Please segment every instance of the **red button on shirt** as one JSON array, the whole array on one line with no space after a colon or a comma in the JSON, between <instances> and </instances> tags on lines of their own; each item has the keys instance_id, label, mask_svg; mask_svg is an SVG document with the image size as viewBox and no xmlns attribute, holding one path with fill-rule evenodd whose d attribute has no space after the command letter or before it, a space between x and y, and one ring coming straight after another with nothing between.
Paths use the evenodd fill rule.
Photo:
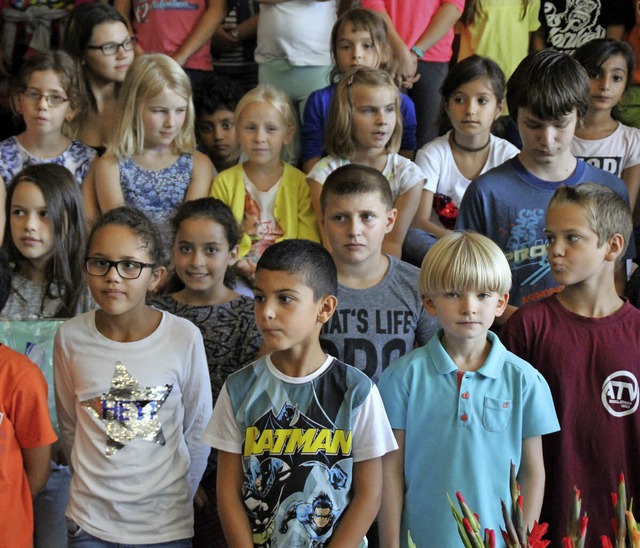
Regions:
<instances>
[{"instance_id":1,"label":"red button on shirt","mask_svg":"<svg viewBox=\"0 0 640 548\"><path fill-rule=\"evenodd\" d=\"M468 399L469 398L469 394L470 393L466 392L462 394L462 398L464 399Z\"/></svg>"},{"instance_id":2,"label":"red button on shirt","mask_svg":"<svg viewBox=\"0 0 640 548\"><path fill-rule=\"evenodd\" d=\"M464 415L461 415L460 419L464 422L466 422L468 420L468 416L466 414L462 414Z\"/></svg>"}]
</instances>

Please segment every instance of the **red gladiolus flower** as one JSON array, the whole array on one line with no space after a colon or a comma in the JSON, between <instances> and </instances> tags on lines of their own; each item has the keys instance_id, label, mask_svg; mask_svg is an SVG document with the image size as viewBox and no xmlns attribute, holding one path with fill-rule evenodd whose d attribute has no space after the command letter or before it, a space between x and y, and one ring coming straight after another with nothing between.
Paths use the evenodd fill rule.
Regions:
<instances>
[{"instance_id":1,"label":"red gladiolus flower","mask_svg":"<svg viewBox=\"0 0 640 548\"><path fill-rule=\"evenodd\" d=\"M462 520L463 526L465 527L466 531L472 534L474 533L473 529L469 521L466 517L463 517Z\"/></svg>"},{"instance_id":2,"label":"red gladiolus flower","mask_svg":"<svg viewBox=\"0 0 640 548\"><path fill-rule=\"evenodd\" d=\"M588 523L588 518L587 516L583 516L580 521L580 537L581 539L585 537L586 532Z\"/></svg>"},{"instance_id":3,"label":"red gladiolus flower","mask_svg":"<svg viewBox=\"0 0 640 548\"><path fill-rule=\"evenodd\" d=\"M601 535L601 540L602 548L613 548L612 544L609 538L603 535L602 537Z\"/></svg>"}]
</instances>

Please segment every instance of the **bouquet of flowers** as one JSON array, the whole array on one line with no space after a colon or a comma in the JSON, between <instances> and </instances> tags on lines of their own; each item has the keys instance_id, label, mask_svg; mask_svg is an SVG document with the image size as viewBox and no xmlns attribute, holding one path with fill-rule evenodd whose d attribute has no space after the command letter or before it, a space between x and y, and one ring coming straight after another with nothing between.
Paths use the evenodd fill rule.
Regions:
<instances>
[{"instance_id":1,"label":"bouquet of flowers","mask_svg":"<svg viewBox=\"0 0 640 548\"><path fill-rule=\"evenodd\" d=\"M581 504L580 491L574 485L574 494L568 526L567 536L563 537L562 542L563 548L584 548L585 543L588 520L586 513L581 516Z\"/></svg>"},{"instance_id":2,"label":"bouquet of flowers","mask_svg":"<svg viewBox=\"0 0 640 548\"><path fill-rule=\"evenodd\" d=\"M527 530L523 512L523 497L520 492L520 487L516 480L515 465L511 462L510 479L511 505L507 505L504 501L501 501L503 517L506 530L500 530L508 548L546 548L550 541L542 539L546 532L548 525L535 522L532 532ZM490 529L484 529L484 537L481 536L479 518L467 505L461 493L456 493L461 512L457 509L449 497L450 507L458 525L458 531L465 548L495 548L495 532Z\"/></svg>"},{"instance_id":3,"label":"bouquet of flowers","mask_svg":"<svg viewBox=\"0 0 640 548\"><path fill-rule=\"evenodd\" d=\"M611 492L611 499L614 510L614 516L612 519L612 526L615 538L615 544L606 536L601 536L602 548L640 548L640 525L637 523L633 514L633 499L631 500L627 510L626 495L626 486L624 476L621 472L618 489L618 493Z\"/></svg>"}]
</instances>

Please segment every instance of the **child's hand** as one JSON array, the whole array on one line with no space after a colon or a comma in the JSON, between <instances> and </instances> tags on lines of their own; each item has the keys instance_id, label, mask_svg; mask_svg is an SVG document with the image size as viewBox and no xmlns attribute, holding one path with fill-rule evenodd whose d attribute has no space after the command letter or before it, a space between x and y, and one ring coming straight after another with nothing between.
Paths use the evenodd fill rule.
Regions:
<instances>
[{"instance_id":1,"label":"child's hand","mask_svg":"<svg viewBox=\"0 0 640 548\"><path fill-rule=\"evenodd\" d=\"M197 490L194 496L194 505L197 510L201 510L206 507L210 505L210 501L208 496L206 492L202 486L198 486Z\"/></svg>"}]
</instances>

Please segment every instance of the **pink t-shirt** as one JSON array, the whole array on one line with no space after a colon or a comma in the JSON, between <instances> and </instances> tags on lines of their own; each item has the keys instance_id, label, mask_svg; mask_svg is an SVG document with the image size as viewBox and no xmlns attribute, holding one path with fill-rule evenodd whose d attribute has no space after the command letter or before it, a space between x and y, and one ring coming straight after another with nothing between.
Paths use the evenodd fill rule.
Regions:
<instances>
[{"instance_id":1,"label":"pink t-shirt","mask_svg":"<svg viewBox=\"0 0 640 548\"><path fill-rule=\"evenodd\" d=\"M424 33L436 11L444 4L450 3L462 13L465 4L464 0L362 0L362 7L377 11L386 11L391 19L397 32L407 46L412 47ZM434 62L449 62L452 56L452 44L454 37L453 27L446 33L442 39L426 52L422 60Z\"/></svg>"},{"instance_id":2,"label":"pink t-shirt","mask_svg":"<svg viewBox=\"0 0 640 548\"><path fill-rule=\"evenodd\" d=\"M187 37L193 30L200 18L207 9L207 2L203 0L134 0L135 28L140 45L145 52L163 53L169 55L174 54ZM210 41L206 41L184 64L184 68L212 71L212 63L210 51Z\"/></svg>"}]
</instances>

